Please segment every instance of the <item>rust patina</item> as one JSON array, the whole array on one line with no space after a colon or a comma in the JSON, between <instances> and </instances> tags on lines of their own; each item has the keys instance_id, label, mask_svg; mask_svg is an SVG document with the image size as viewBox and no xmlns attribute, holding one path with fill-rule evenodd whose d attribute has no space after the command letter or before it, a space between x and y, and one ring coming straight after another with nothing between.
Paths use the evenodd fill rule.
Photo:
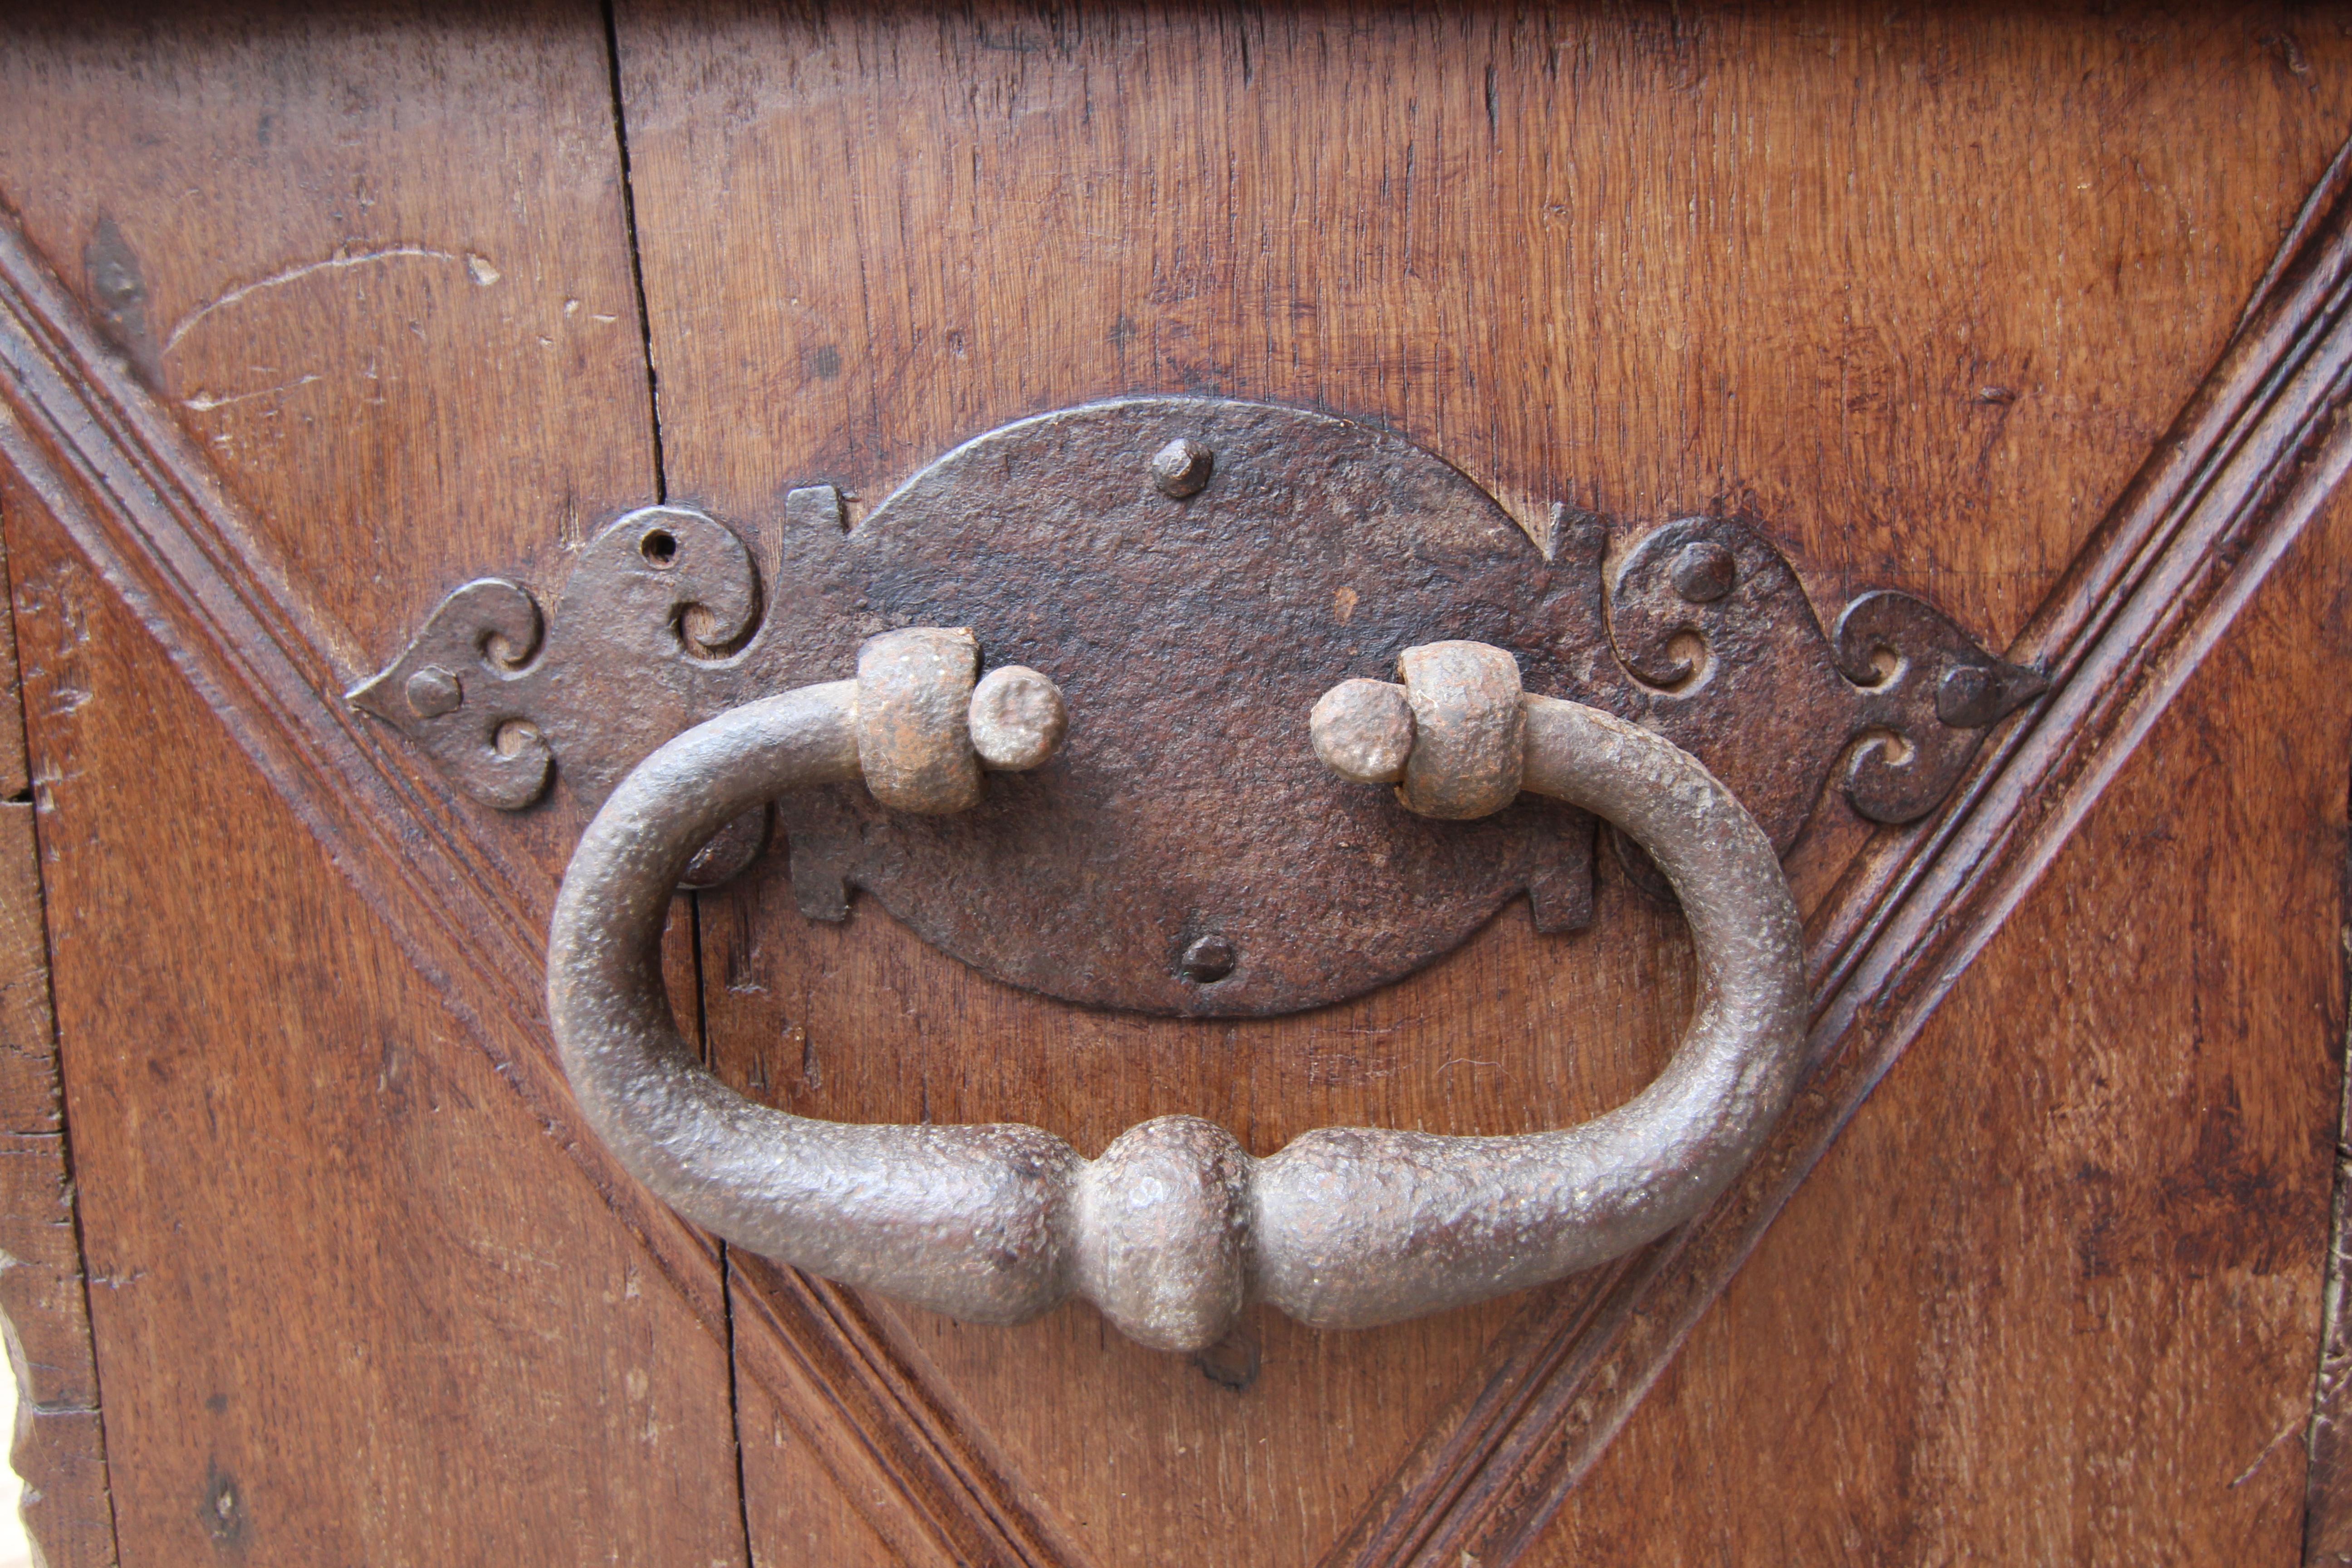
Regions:
<instances>
[{"instance_id":1,"label":"rust patina","mask_svg":"<svg viewBox=\"0 0 2352 1568\"><path fill-rule=\"evenodd\" d=\"M979 793L971 809L928 816L843 786L792 792L775 805L801 911L837 921L859 888L937 946L1009 983L1081 1004L1193 1016L1280 1014L1343 999L1398 978L1452 949L1522 891L1540 929L1578 927L1591 912L1593 818L1574 805L1532 795L1468 821L1405 816L1322 766L1297 733L1317 696L1349 679L1385 681L1408 647L1474 639L1511 658L1529 689L1617 713L1691 752L1734 791L1779 851L1792 846L1833 769L1865 816L1907 821L1939 803L1990 725L2040 689L2039 678L1990 655L1929 605L1895 593L1864 595L1825 633L1791 568L1747 519L1684 518L1624 542L1612 574L1601 520L1558 508L1536 539L1457 469L1387 430L1316 412L1234 400L1146 397L1050 413L979 437L920 471L852 528L833 489L793 491L781 526L742 533L687 508L655 507L621 518L586 546L551 616L521 585L493 578L457 589L394 665L352 694L361 707L404 731L482 801L520 810L562 788L593 807L656 746L728 709L851 669L864 638L901 626L970 628L983 680L1011 665L1041 672L1084 718L1049 763ZM687 869L690 884L720 881L776 839L755 805ZM1497 778L1453 815L1501 795Z\"/></svg>"},{"instance_id":2,"label":"rust patina","mask_svg":"<svg viewBox=\"0 0 2352 1568\"><path fill-rule=\"evenodd\" d=\"M1695 758L1649 731L1585 705L1523 694L1507 652L1462 639L1402 650L1397 665L1412 728L1392 794L1345 784L1375 812L1497 813L1524 788L1605 816L1643 846L1681 897L1700 971L1699 1004L1665 1069L1629 1103L1571 1129L1508 1137L1456 1137L1366 1128L1320 1128L1260 1161L1221 1127L1191 1116L1160 1117L1128 1130L1093 1161L1033 1126L839 1125L749 1101L710 1075L675 1027L658 948L673 885L701 843L752 804L797 789L867 784L900 795L907 779L956 781L912 796L923 810L1017 783L1012 774L983 782L964 723L974 692L965 633L915 627L874 637L856 657L857 677L758 700L672 739L630 773L594 816L564 878L549 940L549 1007L564 1068L589 1121L638 1178L695 1222L770 1258L972 1321L1018 1323L1077 1295L1144 1345L1195 1352L1219 1342L1255 1300L1321 1328L1370 1327L1550 1281L1639 1247L1694 1215L1740 1171L1788 1106L1801 1066L1805 1003L1799 918L1771 843L1749 814ZM1375 682L1357 679L1318 706L1314 751L1353 729L1350 710L1391 706ZM1044 752L1054 705L1042 702L1024 738Z\"/></svg>"}]
</instances>

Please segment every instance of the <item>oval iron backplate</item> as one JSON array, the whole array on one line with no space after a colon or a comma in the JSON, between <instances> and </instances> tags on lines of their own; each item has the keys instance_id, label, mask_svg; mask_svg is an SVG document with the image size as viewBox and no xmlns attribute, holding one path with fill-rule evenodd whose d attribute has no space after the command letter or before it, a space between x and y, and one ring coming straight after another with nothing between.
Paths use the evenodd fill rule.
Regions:
<instances>
[{"instance_id":1,"label":"oval iron backplate","mask_svg":"<svg viewBox=\"0 0 2352 1568\"><path fill-rule=\"evenodd\" d=\"M946 818L887 813L858 788L803 793L777 805L802 911L837 920L862 888L933 944L1007 982L1075 1003L1189 1016L1276 1015L1341 1000L1398 978L1454 948L1523 889L1546 930L1590 918L1592 820L1531 798L1482 822L1430 822L1328 773L1308 746L1307 715L1318 695L1348 677L1389 678L1406 646L1464 637L1511 649L1528 690L1591 702L1654 726L1708 763L1786 850L1842 755L1855 805L1884 821L1919 815L1941 798L1988 725L2039 688L2037 679L1987 654L1931 606L1897 594L1865 595L1826 637L1788 564L1743 519L1687 518L1654 530L1626 550L1604 600L1601 520L1557 509L1542 548L1465 475L1395 434L1315 411L1214 398L1137 398L1052 413L987 433L926 467L850 531L829 488L797 489L764 551L697 511L658 507L621 518L586 549L545 636L528 591L497 579L460 588L398 661L352 694L358 704L411 733L478 796L511 809L539 798L552 770L592 804L651 748L692 722L766 693L847 675L863 637L910 624L971 626L987 665L1029 664L1061 684L1073 717L1064 750L1036 773L992 776L980 808ZM1153 456L1187 440L1209 455L1165 479Z\"/></svg>"}]
</instances>

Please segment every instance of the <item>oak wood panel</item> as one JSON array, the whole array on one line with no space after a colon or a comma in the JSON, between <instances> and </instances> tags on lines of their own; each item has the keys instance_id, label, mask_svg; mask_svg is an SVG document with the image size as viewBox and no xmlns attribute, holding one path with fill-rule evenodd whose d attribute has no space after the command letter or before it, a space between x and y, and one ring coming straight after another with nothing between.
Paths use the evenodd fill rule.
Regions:
<instances>
[{"instance_id":1,"label":"oak wood panel","mask_svg":"<svg viewBox=\"0 0 2352 1568\"><path fill-rule=\"evenodd\" d=\"M58 1014L98 1351L123 1562L136 1563L619 1560L731 1565L743 1562L722 1345L658 1282L583 1172L551 1158L543 1130L477 1051L451 1047L462 1026L424 989L373 914L161 658L59 535L10 517L10 542L49 877Z\"/></svg>"},{"instance_id":2,"label":"oak wood panel","mask_svg":"<svg viewBox=\"0 0 2352 1568\"><path fill-rule=\"evenodd\" d=\"M110 344L16 226L0 222L0 385L14 417L0 419L0 448L23 489L53 516L341 867L375 903L410 957L470 1019L476 1041L552 1128L569 1113L540 1020L540 939L568 825L561 810L510 817L467 803L442 779L388 745L343 700L351 671L316 641L322 626L314 607L270 561L252 512L226 494L218 471L143 381L135 353ZM571 1140L570 1151L601 1183L622 1221L648 1242L660 1269L717 1334L725 1332L715 1248L601 1163L593 1145ZM534 866L531 827L546 856Z\"/></svg>"},{"instance_id":3,"label":"oak wood panel","mask_svg":"<svg viewBox=\"0 0 2352 1568\"><path fill-rule=\"evenodd\" d=\"M49 1568L109 1568L117 1562L98 1385L62 1099L50 990L47 936L11 616L0 616L0 1331L5 1331L19 1412L8 1458L23 1483L19 1507L26 1535ZM10 475L0 470L0 517L35 504ZM0 549L0 583L6 580L5 549Z\"/></svg>"},{"instance_id":4,"label":"oak wood panel","mask_svg":"<svg viewBox=\"0 0 2352 1568\"><path fill-rule=\"evenodd\" d=\"M372 672L450 586L481 572L560 572L567 550L612 512L648 499L654 483L649 401L635 311L602 18L594 5L557 0L427 7L381 0L324 7L260 0L238 5L111 7L12 18L0 68L0 186L35 246L79 287L252 512L257 553L298 586L323 645L356 672Z\"/></svg>"},{"instance_id":5,"label":"oak wood panel","mask_svg":"<svg viewBox=\"0 0 2352 1568\"><path fill-rule=\"evenodd\" d=\"M231 5L111 9L13 19L0 61L0 196L202 450L244 513L238 571L262 577L345 686L385 664L449 587L488 573L559 584L573 550L610 515L654 498L657 477L602 16L586 0L422 8L388 0L314 8L286 0ZM580 821L561 809L500 824L509 879L551 888Z\"/></svg>"},{"instance_id":6,"label":"oak wood panel","mask_svg":"<svg viewBox=\"0 0 2352 1568\"><path fill-rule=\"evenodd\" d=\"M565 542L652 484L646 379L636 334L601 16L587 5L437 15L389 5L320 18L295 7L161 18L88 17L16 29L1 51L0 188L38 240L66 264L141 377L166 398L245 506L231 533L238 572L266 583L343 682L365 669L450 577L518 561L561 562ZM489 1521L493 1534L539 1518L553 1561L587 1550L572 1527L698 1561L740 1561L725 1345L641 1258L618 1293L575 1280L553 1300L611 1308L616 1355L604 1362L598 1319L580 1320L570 1363L493 1353L485 1367L551 1375L483 1400L472 1447L416 1463L439 1415L410 1410L400 1438L346 1442L349 1491L377 1500L352 1511L351 1559L445 1561L467 1512L386 1521L404 1487L446 1464L555 1469L527 1456L590 1447L638 1457L634 1470L604 1472L606 1458L544 1489L549 1506ZM373 1019L314 995L322 1037L404 1029L432 1074L466 1037L413 985L386 984ZM578 1193L526 1172L531 1159L562 1167L559 1145L538 1134L505 1155L513 1224L567 1238L583 1226ZM301 1236L337 1229L337 1197L389 1217L402 1212L399 1185L314 1194L298 1175L273 1203L247 1205ZM425 1314L466 1321L458 1348L493 1351L530 1315L520 1304L481 1322L486 1281L460 1268ZM208 1442L207 1422L171 1404L208 1395L181 1381L142 1378L142 1480L156 1483L155 1427ZM268 1529L283 1560L317 1562L341 1526L318 1517L352 1500L322 1485ZM222 1349L262 1406L299 1391L311 1363L279 1367L247 1342ZM203 1314L129 1313L129 1362L173 1361L172 1336L205 1333ZM362 1378L315 1414L322 1428L367 1434L373 1391ZM127 1544L135 1558L189 1519L159 1485ZM135 813L145 753L127 742L106 767L118 805ZM103 655L76 642L76 662L154 660L156 648L120 626ZM614 1439L625 1402L605 1384L627 1373L625 1394L662 1421ZM454 1398L447 1363L415 1373L428 1403ZM289 940L284 961L331 972L335 956ZM102 986L103 942L86 951L81 985ZM472 1202L463 1155L450 1151L438 1163ZM188 901L163 923L201 924L217 912ZM601 1481L605 1495L584 1511L568 1493ZM86 1188L130 1178L100 1166L83 1171ZM381 963L385 932L353 939ZM715 1260L704 1257L709 1299L720 1299ZM341 1350L294 1335L303 1356ZM118 1143L100 1152L139 1164L136 1149ZM301 1321L322 1329L348 1298ZM335 1268L310 1258L331 1294ZM449 1070L487 1074L478 1056ZM495 409L495 437L475 420Z\"/></svg>"},{"instance_id":7,"label":"oak wood panel","mask_svg":"<svg viewBox=\"0 0 2352 1568\"><path fill-rule=\"evenodd\" d=\"M950 1561L939 1552L933 1532L893 1528L896 1546L877 1531L872 1520L894 1526L902 1515L883 1494L898 1485L893 1470L868 1456L828 1454L813 1462L793 1462L792 1450L817 1444L854 1446L860 1434L849 1420L814 1422L789 1410L774 1391L785 1387L801 1395L790 1403L803 1409L824 1404L820 1368L787 1352L793 1337L777 1332L741 1335L736 1345L739 1463L757 1468L763 1483L743 1492L751 1562L758 1568L810 1562L836 1563L850 1568ZM845 1471L859 1475L868 1494L863 1512L851 1504L842 1486L824 1483ZM763 1311L760 1292L751 1292L733 1306L748 1321Z\"/></svg>"},{"instance_id":8,"label":"oak wood panel","mask_svg":"<svg viewBox=\"0 0 2352 1568\"><path fill-rule=\"evenodd\" d=\"M714 1247L620 1174L593 1139L573 1127L540 1021L538 935L573 824L563 805L520 822L455 801L446 786L360 726L339 696L355 669L330 642L337 629L273 559L253 511L223 494L219 475L96 340L13 230L0 234L0 338L19 426L0 420L0 449L41 485L78 544L383 919L396 944L443 996L469 1037L643 1247L652 1289L672 1290L719 1346L733 1343ZM376 76L357 87L288 42L332 54L339 25L401 31L418 18L390 10L307 31L288 15L223 26L199 57L222 68L253 62L222 42L242 40L319 92L346 88L351 110L404 126L418 145L395 150L403 163L478 156L446 138L532 134L527 100L513 123L478 122L470 110L514 103L494 92L477 105L467 72L522 67L498 79L582 95L581 71L551 71L534 49L593 66L602 29L593 13L573 9L551 29L548 14L447 14L446 30L352 55L364 66L456 56L465 69L404 83ZM177 35L99 27L98 49L76 28L30 60L32 80L100 93L141 76L143 47L173 55ZM482 410L504 443L521 443L534 427L568 440L628 401L592 380L565 382L566 405L535 408L520 394ZM410 372L469 381L475 358L461 345ZM173 156L163 139L143 134L112 153L128 165ZM711 1406L695 1430L724 1432L727 1385L705 1382L698 1393ZM548 196L488 180L483 194L528 214ZM159 379L120 319L112 322L134 374ZM311 128L338 149L352 141L352 128L325 119ZM491 175L547 172L530 157L484 165ZM691 1359L673 1365L680 1398L694 1394ZM810 1497L839 1484L821 1474L796 1479ZM184 96L235 102L201 79ZM593 468L601 450L585 439L571 454ZM446 410L464 402L447 395L403 405ZM289 157L315 157L318 145L278 142ZM120 285L121 274L95 269L85 283ZM673 969L691 970L691 952L673 943ZM404 519L426 531L446 526L430 514ZM610 178L583 195L618 199Z\"/></svg>"},{"instance_id":9,"label":"oak wood panel","mask_svg":"<svg viewBox=\"0 0 2352 1568\"><path fill-rule=\"evenodd\" d=\"M1943 810L1913 828L1874 834L1811 914L1807 969L1815 995L1812 1051L1822 1065L1746 1173L1706 1213L1607 1289L1599 1306L1537 1298L1447 1416L1433 1427L1330 1560L1366 1567L1406 1561L1512 1561L1587 1471L1843 1127L2066 843L2286 553L2316 522L2352 466L2352 436L2342 417L2352 390L2352 210L2344 198L2348 147L2305 205L2231 346L2010 651L2051 674L2052 690L1992 738Z\"/></svg>"},{"instance_id":10,"label":"oak wood panel","mask_svg":"<svg viewBox=\"0 0 2352 1568\"><path fill-rule=\"evenodd\" d=\"M621 7L617 37L670 487L743 521L775 513L790 484L831 479L867 500L953 440L1031 410L1131 389L1207 390L1316 402L1393 421L1534 515L1556 496L1641 521L1713 503L1752 507L1806 568L1818 597L1877 584L1926 591L1999 640L2018 627L2210 363L2342 133L2345 41L2324 22L2012 12L1885 24L1855 14L1408 17L1340 11L928 15ZM1654 1068L1685 1008L1675 934L1607 888L1593 933L1545 942L1513 910L1462 954L1381 997L1305 1021L1213 1028L1092 1016L1030 1001L958 971L868 908L840 932L798 926L773 869L705 910L715 1058L748 1090L821 1115L1036 1121L1092 1150L1140 1115L1183 1109L1224 1121L1261 1152L1324 1120L1496 1131L1575 1119L1625 1096ZM1296 1562L1316 1554L1466 1373L1506 1306L1377 1336L1321 1336L1260 1323L1255 1384L1220 1404L1198 1372L1116 1344L1082 1311L1005 1336L898 1313L907 1342L1095 1554L1113 1563L1210 1549ZM1801 881L1818 895L1853 837L1825 831ZM1072 1412L1150 1412L1141 1437Z\"/></svg>"},{"instance_id":11,"label":"oak wood panel","mask_svg":"<svg viewBox=\"0 0 2352 1568\"><path fill-rule=\"evenodd\" d=\"M2289 1563L2301 1560L2304 1474L2341 1072L2347 788L2352 778L2352 709L2296 695L2342 690L2352 670L2352 501L2339 501L2290 555L2053 868L1869 1103L1526 1563Z\"/></svg>"},{"instance_id":12,"label":"oak wood panel","mask_svg":"<svg viewBox=\"0 0 2352 1568\"><path fill-rule=\"evenodd\" d=\"M1832 588L1912 587L2004 642L2209 364L2297 204L2337 146L2348 107L2341 18L2252 6L2223 16L2062 5L1885 15L1869 7L1467 10L1415 18L1372 7L929 10L927 6L620 5L622 77L671 488L741 517L773 510L787 484L827 477L873 494L959 439L1013 416L1106 392L1184 389L1297 400L1387 418L1538 519L1553 499L1639 520L1731 501L1753 507Z\"/></svg>"}]
</instances>

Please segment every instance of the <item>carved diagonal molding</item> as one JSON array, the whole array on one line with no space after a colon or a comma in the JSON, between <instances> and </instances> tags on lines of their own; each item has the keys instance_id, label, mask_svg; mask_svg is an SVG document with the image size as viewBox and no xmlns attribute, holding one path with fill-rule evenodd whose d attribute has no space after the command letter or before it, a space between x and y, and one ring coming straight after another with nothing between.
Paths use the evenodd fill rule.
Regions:
<instances>
[{"instance_id":1,"label":"carved diagonal molding","mask_svg":"<svg viewBox=\"0 0 2352 1568\"><path fill-rule=\"evenodd\" d=\"M633 1182L582 1124L546 1039L542 1008L546 879L474 824L479 810L393 750L341 697L349 674L332 668L314 616L258 549L243 514L206 460L34 251L15 222L0 219L0 460L136 616L347 879L383 914L391 934L487 1056L715 1341L728 1343L729 1312L716 1245ZM775 1341L740 1364L772 1371L761 1385L890 1548L910 1564L1045 1565L1083 1561L1028 1510L1025 1489L952 1421L875 1324L826 1285L782 1269L761 1271L762 1311L738 1315L731 1331Z\"/></svg>"},{"instance_id":2,"label":"carved diagonal molding","mask_svg":"<svg viewBox=\"0 0 2352 1568\"><path fill-rule=\"evenodd\" d=\"M1481 1367L1330 1554L1323 1568L1509 1563L1522 1552L1597 1459L1799 1186L2104 795L2144 738L2352 468L2352 433L2342 414L2352 389L2352 142L2347 142L2307 202L2229 345L2116 505L2106 514L2006 657L2050 676L2052 691L1989 743L1942 812L1916 828L1881 833L1858 854L1810 923L1812 1078L1748 1173L1696 1222L1600 1277L1570 1282L1532 1303L1500 1337Z\"/></svg>"},{"instance_id":3,"label":"carved diagonal molding","mask_svg":"<svg viewBox=\"0 0 2352 1568\"><path fill-rule=\"evenodd\" d=\"M1816 1076L1749 1176L1699 1222L1626 1263L1537 1299L1328 1560L1334 1565L1511 1561L1591 1466L1803 1178L2098 798L2130 752L2352 464L2352 444L2334 420L2352 376L2352 251L2337 162L2222 360L2009 656L2056 678L2052 697L1990 745L1948 809L1922 828L1883 836L1859 855L1813 926ZM714 1337L728 1331L711 1244L630 1182L579 1125L541 1027L542 893L440 782L390 751L352 713L298 595L259 556L236 504L179 427L102 340L12 224L0 222L0 455L142 623L349 879L385 912L394 937ZM743 1259L756 1310L737 1314L735 1331L761 1342L739 1358L859 1504L891 1547L913 1563L1050 1564L1080 1559L1026 1508L1022 1489L935 1400L852 1298L819 1282Z\"/></svg>"}]
</instances>

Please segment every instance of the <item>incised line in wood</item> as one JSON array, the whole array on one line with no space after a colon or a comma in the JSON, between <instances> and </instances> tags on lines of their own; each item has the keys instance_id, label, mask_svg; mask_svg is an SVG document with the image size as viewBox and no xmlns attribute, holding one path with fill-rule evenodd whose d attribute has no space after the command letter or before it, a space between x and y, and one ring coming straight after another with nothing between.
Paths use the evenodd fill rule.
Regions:
<instances>
[{"instance_id":1,"label":"incised line in wood","mask_svg":"<svg viewBox=\"0 0 2352 1568\"><path fill-rule=\"evenodd\" d=\"M410 767L340 696L347 682L304 628L318 624L284 577L262 563L249 527L205 458L11 223L0 218L0 458L144 626L342 872L384 914L387 930L499 1070L716 1342L725 1343L727 1314L714 1243L643 1191L580 1126L543 1037L541 938L550 890L467 818L470 808L428 769ZM929 1469L958 1479L922 1503L922 1520L876 1522L886 1539L932 1540L940 1563L1077 1563L1079 1555L1007 1533L999 1521L1024 1517L1020 1488L971 1444L933 1456ZM788 1385L768 1390L857 1507L891 1498L912 1509L927 1480L892 1467L887 1488L858 1484L857 1468L921 1439L920 1430L843 1434ZM847 1356L820 1342L787 1352L860 1373L890 1360L886 1347ZM823 1321L786 1312L771 1320L779 1327L824 1331ZM849 1408L887 1412L895 1401L885 1396Z\"/></svg>"},{"instance_id":2,"label":"incised line in wood","mask_svg":"<svg viewBox=\"0 0 2352 1568\"><path fill-rule=\"evenodd\" d=\"M2057 688L2034 720L2000 735L1928 829L1883 838L1863 853L1813 929L1821 1070L1776 1142L1712 1214L1601 1286L1533 1303L1450 1423L1433 1432L1327 1562L1510 1561L1591 1465L1793 1190L2082 816L2352 460L2332 425L2352 346L2343 322L2347 229L2341 202L2303 237L2298 254L2009 657L2048 668ZM8 226L0 226L0 452L152 633L349 877L389 910L403 944L551 1131L571 1125L543 1053L509 1045L536 1039L535 913L505 896L498 856L444 789L390 758L351 723L289 591L258 563L231 502L176 427ZM709 1249L579 1138L556 1133L708 1326L719 1321ZM971 1456L919 1446L976 1489L948 1507L997 1562L1070 1561L1066 1545L1007 1539L1011 1510L969 1504L1019 1493L1006 1476L971 1477Z\"/></svg>"}]
</instances>

